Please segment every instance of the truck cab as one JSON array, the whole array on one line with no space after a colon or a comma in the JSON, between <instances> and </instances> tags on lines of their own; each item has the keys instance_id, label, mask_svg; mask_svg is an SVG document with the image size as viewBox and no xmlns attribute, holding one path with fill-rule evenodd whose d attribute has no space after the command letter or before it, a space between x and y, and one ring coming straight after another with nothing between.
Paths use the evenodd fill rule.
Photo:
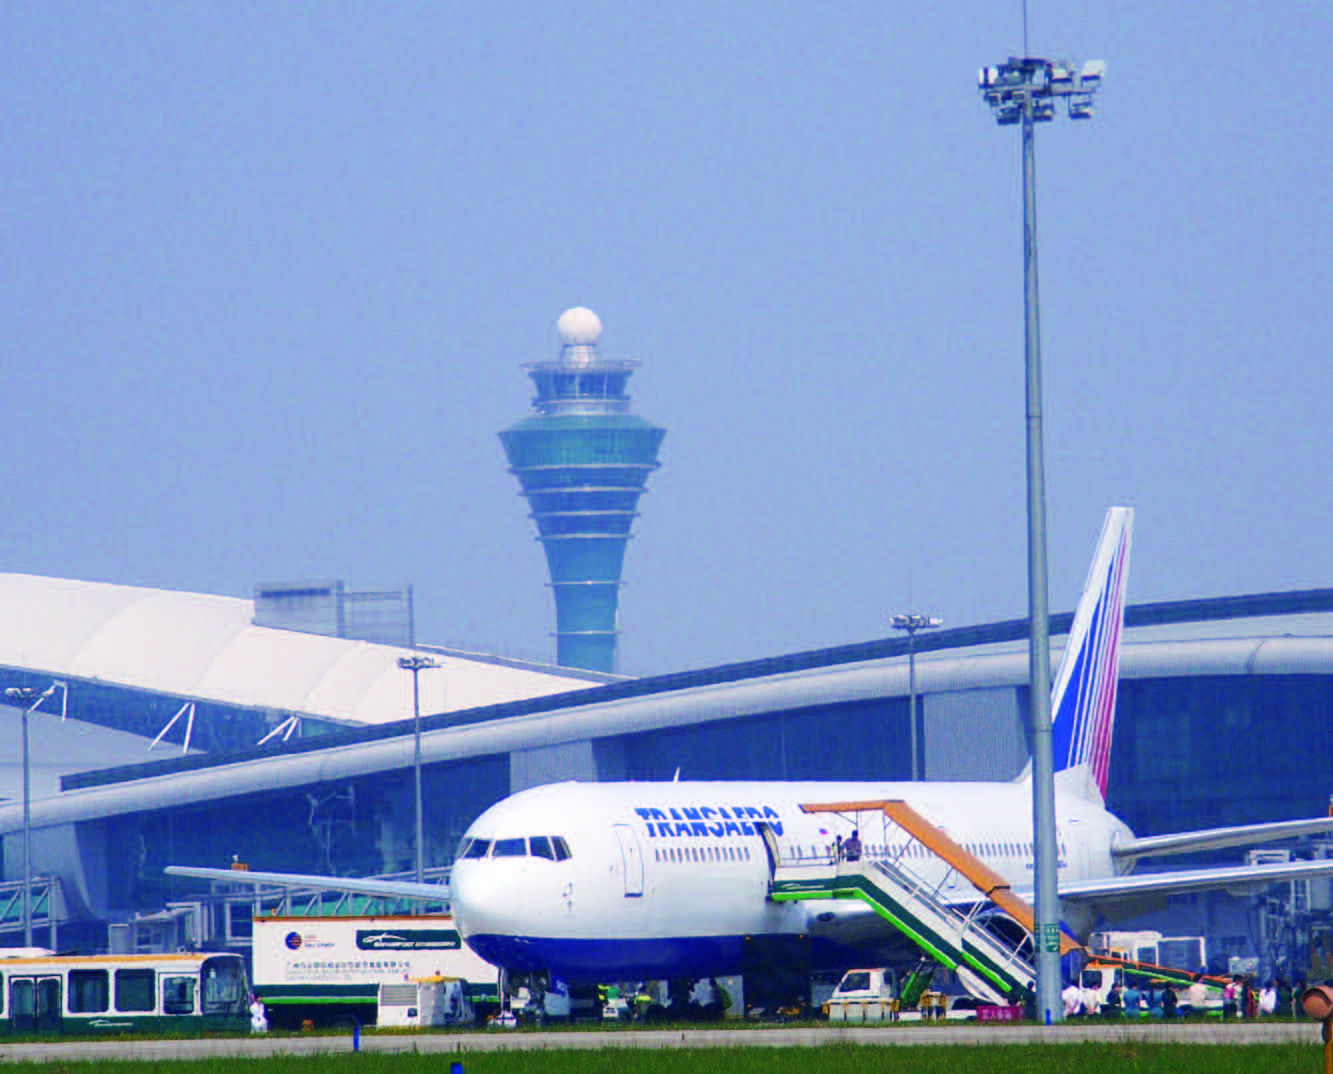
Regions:
<instances>
[{"instance_id":1,"label":"truck cab","mask_svg":"<svg viewBox=\"0 0 1333 1074\"><path fill-rule=\"evenodd\" d=\"M855 1024L890 1021L896 1019L898 1012L898 984L895 972L890 968L850 969L843 977L828 1000L827 1007L830 1022L839 1022Z\"/></svg>"}]
</instances>

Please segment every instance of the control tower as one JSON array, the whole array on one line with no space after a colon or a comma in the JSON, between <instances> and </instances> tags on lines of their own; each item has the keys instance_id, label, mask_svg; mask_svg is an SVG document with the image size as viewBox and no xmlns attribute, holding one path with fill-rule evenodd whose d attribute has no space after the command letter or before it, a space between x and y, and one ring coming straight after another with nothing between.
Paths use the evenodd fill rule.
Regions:
<instances>
[{"instance_id":1,"label":"control tower","mask_svg":"<svg viewBox=\"0 0 1333 1074\"><path fill-rule=\"evenodd\" d=\"M576 307L563 313L556 324L562 345L558 360L524 365L536 385L535 414L499 433L511 470L518 478L545 549L556 604L558 665L612 673L616 666L618 603L624 554L648 475L659 466L657 455L666 430L632 414L627 383L638 361L601 359L596 348L603 326L592 310Z\"/></svg>"}]
</instances>

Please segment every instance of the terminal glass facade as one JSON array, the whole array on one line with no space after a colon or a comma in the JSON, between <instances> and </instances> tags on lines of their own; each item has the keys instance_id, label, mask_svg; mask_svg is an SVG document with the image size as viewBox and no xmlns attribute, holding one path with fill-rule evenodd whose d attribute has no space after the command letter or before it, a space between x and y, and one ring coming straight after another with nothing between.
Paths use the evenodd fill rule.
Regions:
<instances>
[{"instance_id":1,"label":"terminal glass facade","mask_svg":"<svg viewBox=\"0 0 1333 1074\"><path fill-rule=\"evenodd\" d=\"M1333 676L1308 674L1190 676L1120 681L1107 806L1141 835L1324 815L1333 794Z\"/></svg>"},{"instance_id":2,"label":"terminal glass facade","mask_svg":"<svg viewBox=\"0 0 1333 1074\"><path fill-rule=\"evenodd\" d=\"M780 713L662 729L625 737L625 773L630 780L671 780L678 768L681 780L901 780L910 779L910 741L906 699L875 699L818 706Z\"/></svg>"}]
</instances>

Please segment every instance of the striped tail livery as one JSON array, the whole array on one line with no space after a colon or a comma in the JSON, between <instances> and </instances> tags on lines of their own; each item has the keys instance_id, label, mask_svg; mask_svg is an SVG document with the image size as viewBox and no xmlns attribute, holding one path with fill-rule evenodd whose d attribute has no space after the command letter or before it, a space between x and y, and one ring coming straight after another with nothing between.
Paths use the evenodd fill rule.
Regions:
<instances>
[{"instance_id":1,"label":"striped tail livery","mask_svg":"<svg viewBox=\"0 0 1333 1074\"><path fill-rule=\"evenodd\" d=\"M1105 800L1115 714L1119 663L1119 643L1122 630L1134 509L1114 506L1107 513L1089 575L1072 625L1052 693L1052 725L1055 771L1085 770L1089 785Z\"/></svg>"}]
</instances>

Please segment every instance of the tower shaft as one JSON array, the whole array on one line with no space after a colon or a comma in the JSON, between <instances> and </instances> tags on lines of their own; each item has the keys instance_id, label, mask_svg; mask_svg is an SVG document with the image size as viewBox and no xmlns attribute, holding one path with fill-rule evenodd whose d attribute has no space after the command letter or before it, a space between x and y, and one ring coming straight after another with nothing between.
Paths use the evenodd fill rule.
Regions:
<instances>
[{"instance_id":1,"label":"tower shaft","mask_svg":"<svg viewBox=\"0 0 1333 1074\"><path fill-rule=\"evenodd\" d=\"M606 673L615 670L618 644L618 606L624 555L648 475L658 467L658 450L667 430L631 413L626 384L638 362L602 360L595 351L596 334L571 339L564 327L567 313L560 323L565 342L559 361L525 366L538 391L533 403L537 413L498 434L545 549L556 606L557 663Z\"/></svg>"}]
</instances>

